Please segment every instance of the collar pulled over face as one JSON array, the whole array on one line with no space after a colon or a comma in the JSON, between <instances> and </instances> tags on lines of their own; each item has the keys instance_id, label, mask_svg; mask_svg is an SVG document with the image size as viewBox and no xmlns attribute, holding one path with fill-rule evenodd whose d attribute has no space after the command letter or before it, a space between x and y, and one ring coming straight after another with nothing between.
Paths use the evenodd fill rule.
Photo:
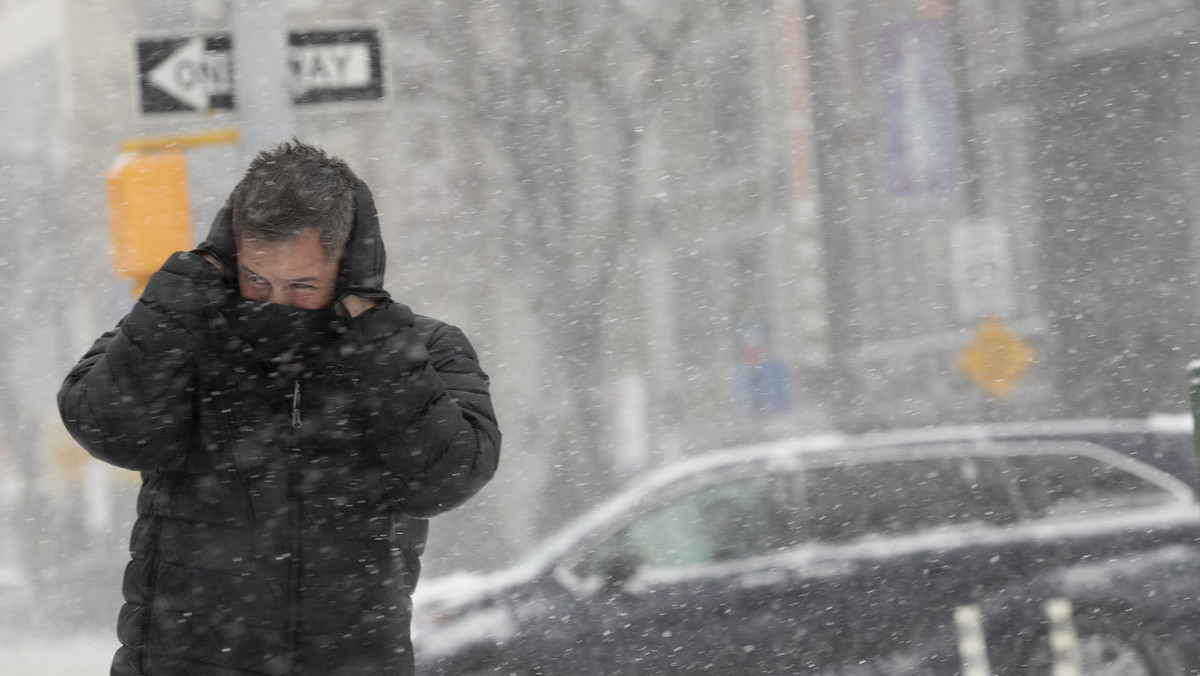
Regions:
<instances>
[{"instance_id":1,"label":"collar pulled over face","mask_svg":"<svg viewBox=\"0 0 1200 676\"><path fill-rule=\"evenodd\" d=\"M313 356L345 330L344 323L329 306L313 310L257 301L243 298L225 309L226 319L236 339L233 348L246 351L260 361L273 362L281 366L301 362Z\"/></svg>"}]
</instances>

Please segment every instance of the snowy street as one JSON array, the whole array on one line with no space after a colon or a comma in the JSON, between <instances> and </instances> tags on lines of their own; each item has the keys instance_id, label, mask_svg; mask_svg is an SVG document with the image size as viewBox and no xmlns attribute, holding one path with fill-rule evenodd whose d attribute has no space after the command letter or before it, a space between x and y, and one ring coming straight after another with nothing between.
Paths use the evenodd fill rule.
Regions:
<instances>
[{"instance_id":1,"label":"snowy street","mask_svg":"<svg viewBox=\"0 0 1200 676\"><path fill-rule=\"evenodd\" d=\"M108 674L112 656L117 646L115 635L96 634L92 635L74 635L61 638L24 638L16 640L6 636L0 643L0 676L104 676Z\"/></svg>"}]
</instances>

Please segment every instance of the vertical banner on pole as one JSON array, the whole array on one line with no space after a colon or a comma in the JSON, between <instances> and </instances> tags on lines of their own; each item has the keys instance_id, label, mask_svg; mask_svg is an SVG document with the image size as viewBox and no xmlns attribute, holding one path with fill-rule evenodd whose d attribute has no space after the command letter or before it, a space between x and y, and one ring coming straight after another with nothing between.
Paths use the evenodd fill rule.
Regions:
<instances>
[{"instance_id":1,"label":"vertical banner on pole","mask_svg":"<svg viewBox=\"0 0 1200 676\"><path fill-rule=\"evenodd\" d=\"M1188 371L1189 375L1190 395L1193 418L1193 434L1195 451L1197 459L1197 466L1200 467L1200 434L1196 434L1200 429L1200 360L1195 360L1190 363Z\"/></svg>"}]
</instances>

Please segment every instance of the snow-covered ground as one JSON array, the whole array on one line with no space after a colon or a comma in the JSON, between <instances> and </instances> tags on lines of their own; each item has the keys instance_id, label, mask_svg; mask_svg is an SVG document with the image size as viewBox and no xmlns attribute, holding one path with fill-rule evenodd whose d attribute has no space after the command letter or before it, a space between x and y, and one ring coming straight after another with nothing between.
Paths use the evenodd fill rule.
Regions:
<instances>
[{"instance_id":1,"label":"snow-covered ground","mask_svg":"<svg viewBox=\"0 0 1200 676\"><path fill-rule=\"evenodd\" d=\"M111 659L117 648L115 631L108 634L86 635L71 635L60 637L24 637L17 639L6 636L0 637L0 676L106 676L110 673Z\"/></svg>"}]
</instances>

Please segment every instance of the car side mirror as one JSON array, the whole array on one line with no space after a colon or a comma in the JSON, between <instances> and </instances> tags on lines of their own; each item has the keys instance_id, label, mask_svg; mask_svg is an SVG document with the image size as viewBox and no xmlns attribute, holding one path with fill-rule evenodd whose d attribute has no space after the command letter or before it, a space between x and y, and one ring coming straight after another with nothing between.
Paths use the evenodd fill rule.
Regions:
<instances>
[{"instance_id":1,"label":"car side mirror","mask_svg":"<svg viewBox=\"0 0 1200 676\"><path fill-rule=\"evenodd\" d=\"M627 582L635 576L642 563L638 556L627 553L619 553L607 557L599 568L602 580L601 592L611 594L622 592Z\"/></svg>"}]
</instances>

